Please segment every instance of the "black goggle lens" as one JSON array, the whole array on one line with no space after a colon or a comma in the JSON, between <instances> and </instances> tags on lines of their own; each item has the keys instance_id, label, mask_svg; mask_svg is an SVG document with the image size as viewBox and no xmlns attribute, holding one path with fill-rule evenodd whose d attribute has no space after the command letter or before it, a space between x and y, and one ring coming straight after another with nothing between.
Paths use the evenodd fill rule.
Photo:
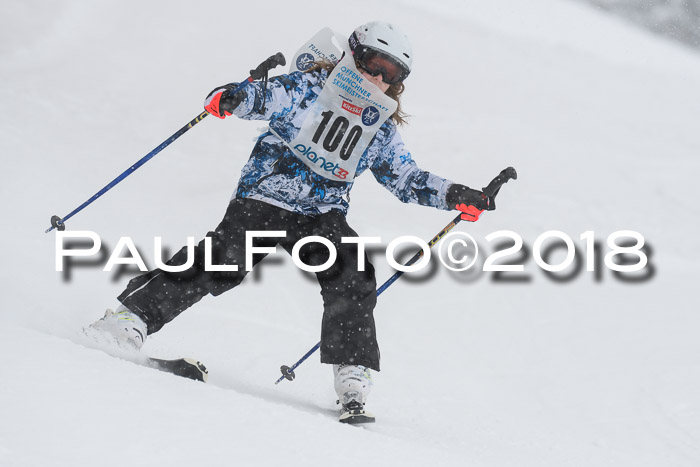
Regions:
<instances>
[{"instance_id":1,"label":"black goggle lens","mask_svg":"<svg viewBox=\"0 0 700 467\"><path fill-rule=\"evenodd\" d=\"M404 80L408 75L408 70L394 59L384 54L371 50L364 51L364 53L355 56L361 68L371 75L375 77L381 74L383 82L387 84L395 84Z\"/></svg>"}]
</instances>

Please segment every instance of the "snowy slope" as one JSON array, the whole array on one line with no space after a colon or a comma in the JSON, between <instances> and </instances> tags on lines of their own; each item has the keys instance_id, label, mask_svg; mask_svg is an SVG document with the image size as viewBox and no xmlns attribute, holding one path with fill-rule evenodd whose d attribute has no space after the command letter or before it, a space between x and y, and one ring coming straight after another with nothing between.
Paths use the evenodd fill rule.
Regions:
<instances>
[{"instance_id":1,"label":"snowy slope","mask_svg":"<svg viewBox=\"0 0 700 467\"><path fill-rule=\"evenodd\" d=\"M239 5L232 2L35 1L7 2L0 18L0 141L6 267L0 270L4 302L0 312L0 350L7 357L0 370L0 466L71 465L323 465L644 466L696 466L700 461L700 321L695 294L699 256L695 238L700 222L694 176L699 168L700 58L684 48L571 2L551 0L429 3L413 0L333 4L313 0L296 9L284 2ZM401 134L421 167L472 186L483 186L505 166L516 166L521 177L501 190L497 211L457 230L472 233L487 252L494 250L484 237L503 228L517 232L529 247L547 230L565 231L584 252L580 234L590 230L601 243L616 230L638 230L652 248L653 277L636 284L623 282L602 266L601 280L585 270L565 283L552 282L526 257L524 283L494 282L491 274L450 273L439 265L421 280L400 280L380 298L376 314L383 366L368 404L379 423L362 429L336 423L331 371L314 356L297 371L297 381L273 386L280 364L291 364L318 341L322 305L317 286L283 255L268 259L235 292L204 300L150 339L143 351L161 357L194 356L208 364L211 379L206 386L146 369L81 345L78 331L113 306L128 277L102 272L98 265L74 268L69 281L55 270L54 234L44 234L51 214L65 215L200 112L202 99L213 86L243 78L251 67L278 50L288 55L326 24L345 33L368 19L390 19L411 34L415 47L415 70L407 82L405 107L414 117ZM218 223L262 123L207 119L70 222L69 229L96 231L111 249L123 235L132 237L152 266L154 236L174 250L189 236L199 238ZM399 203L368 175L357 181L348 220L360 234L390 240L404 234L430 239L453 214ZM380 282L393 273L380 252L373 257Z\"/></svg>"}]
</instances>

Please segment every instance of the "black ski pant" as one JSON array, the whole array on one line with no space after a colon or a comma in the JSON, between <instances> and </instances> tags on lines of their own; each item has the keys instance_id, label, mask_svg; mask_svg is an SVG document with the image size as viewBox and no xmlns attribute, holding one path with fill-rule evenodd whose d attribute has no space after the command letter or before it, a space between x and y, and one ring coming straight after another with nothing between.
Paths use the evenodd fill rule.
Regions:
<instances>
[{"instance_id":1,"label":"black ski pant","mask_svg":"<svg viewBox=\"0 0 700 467\"><path fill-rule=\"evenodd\" d=\"M253 247L273 247L280 244L290 255L295 242L308 236L321 236L332 242L337 252L337 259L331 267L316 274L320 286L324 309L321 331L321 362L335 364L356 364L379 370L379 356L373 312L376 302L376 284L374 270L365 254L365 271L358 271L357 245L341 243L341 237L358 237L348 225L345 216L338 210L315 216L302 215L259 201L247 199L232 199L224 218L215 231L207 234L211 239L212 265L239 265L236 272L205 271L205 244L203 239L194 249L194 264L183 272L167 272L157 269L132 279L117 300L144 320L148 327L148 334L156 332L182 312L209 294L217 296L239 285L247 274L245 256L246 231L286 231L286 237L258 237L253 240ZM329 258L328 247L313 241L300 248L299 258L305 265L316 266L324 264ZM165 264L174 266L186 264L188 256L187 247L184 247ZM267 255L253 254L253 265L258 263Z\"/></svg>"}]
</instances>

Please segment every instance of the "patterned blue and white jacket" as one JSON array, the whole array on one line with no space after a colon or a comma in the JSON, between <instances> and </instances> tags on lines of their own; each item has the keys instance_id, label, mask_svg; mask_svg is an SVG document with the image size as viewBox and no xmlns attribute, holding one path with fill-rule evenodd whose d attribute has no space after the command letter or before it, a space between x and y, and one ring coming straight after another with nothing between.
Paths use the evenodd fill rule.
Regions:
<instances>
[{"instance_id":1,"label":"patterned blue and white jacket","mask_svg":"<svg viewBox=\"0 0 700 467\"><path fill-rule=\"evenodd\" d=\"M250 157L244 168L234 197L256 199L292 211L306 215L317 215L335 209L347 214L349 206L349 194L354 182L333 181L317 174L308 168L277 135L291 141L298 133L311 106L320 93L328 75L325 70L304 73L298 72L270 78L267 87L264 113L259 113L263 103L263 87L261 82L254 82L245 87L246 96L233 113L241 118L249 120L268 120L276 135L268 130L259 137ZM401 138L393 121L389 119L381 127L361 157L356 172L356 178L369 168L377 180L400 200L448 210L445 198L447 189L453 182L420 169L412 159Z\"/></svg>"}]
</instances>

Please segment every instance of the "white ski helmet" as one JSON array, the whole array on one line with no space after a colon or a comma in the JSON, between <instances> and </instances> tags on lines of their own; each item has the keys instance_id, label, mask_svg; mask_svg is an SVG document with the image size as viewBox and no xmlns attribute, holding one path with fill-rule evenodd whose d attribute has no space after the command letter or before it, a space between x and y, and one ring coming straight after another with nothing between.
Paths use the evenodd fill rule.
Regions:
<instances>
[{"instance_id":1,"label":"white ski helmet","mask_svg":"<svg viewBox=\"0 0 700 467\"><path fill-rule=\"evenodd\" d=\"M389 59L401 68L401 75L388 81L399 82L406 78L411 70L413 55L412 48L407 36L390 23L376 21L364 24L355 29L349 39L349 44L355 58L361 63L374 53ZM386 76L384 81L388 83Z\"/></svg>"}]
</instances>

